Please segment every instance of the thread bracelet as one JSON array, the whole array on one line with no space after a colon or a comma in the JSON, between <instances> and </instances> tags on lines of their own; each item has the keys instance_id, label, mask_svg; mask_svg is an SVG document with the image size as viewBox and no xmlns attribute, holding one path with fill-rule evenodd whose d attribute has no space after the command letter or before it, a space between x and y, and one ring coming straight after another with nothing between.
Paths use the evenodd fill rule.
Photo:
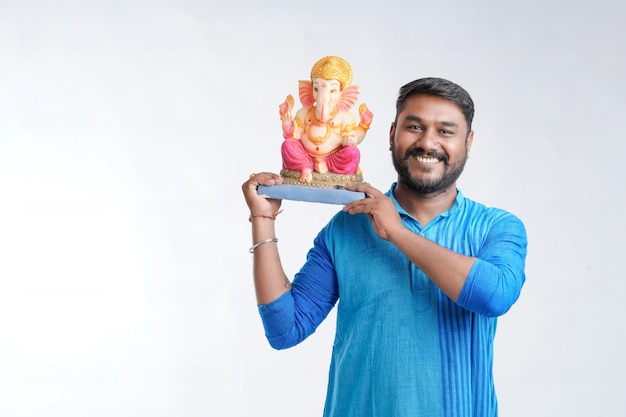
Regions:
<instances>
[{"instance_id":1,"label":"thread bracelet","mask_svg":"<svg viewBox=\"0 0 626 417\"><path fill-rule=\"evenodd\" d=\"M260 246L267 243L274 242L278 242L278 238L274 237L272 237L259 242L255 244L249 248L249 253L254 253L255 250Z\"/></svg>"},{"instance_id":2,"label":"thread bracelet","mask_svg":"<svg viewBox=\"0 0 626 417\"><path fill-rule=\"evenodd\" d=\"M251 213L248 220L249 220L250 223L254 217L260 218L264 218L268 219L275 220L278 215L282 212L282 210L274 212L272 215L262 214L257 214Z\"/></svg>"}]
</instances>

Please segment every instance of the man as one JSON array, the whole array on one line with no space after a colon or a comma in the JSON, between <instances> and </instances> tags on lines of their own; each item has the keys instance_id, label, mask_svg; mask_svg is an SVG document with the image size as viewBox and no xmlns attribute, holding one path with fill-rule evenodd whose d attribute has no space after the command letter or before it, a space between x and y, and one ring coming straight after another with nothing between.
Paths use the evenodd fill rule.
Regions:
<instances>
[{"instance_id":1,"label":"man","mask_svg":"<svg viewBox=\"0 0 626 417\"><path fill-rule=\"evenodd\" d=\"M445 79L425 78L408 83L400 89L395 120L391 126L389 137L391 156L399 179L385 195L367 184L351 186L351 190L365 193L367 198L347 204L319 233L303 267L291 284L282 270L274 232L274 223L281 201L260 197L255 190L259 184L271 185L283 182L277 174L266 173L253 175L241 186L251 213L254 261L254 279L259 309L270 345L278 349L287 348L300 342L313 332L339 299L337 321L324 415L328 417L469 416L476 417L497 416L497 404L492 373L493 347L497 317L508 311L518 297L525 279L526 235L522 222L512 214L496 208L488 208L463 196L455 185L469 155L474 135L471 127L474 111L473 101L463 88Z\"/></svg>"}]
</instances>

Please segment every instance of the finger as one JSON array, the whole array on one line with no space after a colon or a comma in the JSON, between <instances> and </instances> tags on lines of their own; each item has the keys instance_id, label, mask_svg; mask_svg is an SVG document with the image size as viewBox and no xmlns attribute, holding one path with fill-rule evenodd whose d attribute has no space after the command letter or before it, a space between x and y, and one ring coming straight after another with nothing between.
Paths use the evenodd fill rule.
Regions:
<instances>
[{"instance_id":1,"label":"finger","mask_svg":"<svg viewBox=\"0 0 626 417\"><path fill-rule=\"evenodd\" d=\"M260 173L253 173L250 175L250 179L253 180L260 182L264 182L270 180L280 180L283 178L279 175L274 173L268 172L262 172Z\"/></svg>"},{"instance_id":2,"label":"finger","mask_svg":"<svg viewBox=\"0 0 626 417\"><path fill-rule=\"evenodd\" d=\"M358 214L363 213L368 214L373 206L373 201L372 199L365 198L367 199L358 200L350 203L344 206L343 210L351 214ZM368 200L372 200L372 201L368 201Z\"/></svg>"},{"instance_id":3,"label":"finger","mask_svg":"<svg viewBox=\"0 0 626 417\"><path fill-rule=\"evenodd\" d=\"M361 183L359 184L354 184L346 186L347 190L361 192L365 193L368 197L373 198L377 198L385 195L377 189L370 185L365 183Z\"/></svg>"},{"instance_id":4,"label":"finger","mask_svg":"<svg viewBox=\"0 0 626 417\"><path fill-rule=\"evenodd\" d=\"M275 185L282 184L283 180L281 176L273 173L253 173L249 175L249 179L243 184L246 185L250 188L256 189L259 185Z\"/></svg>"}]
</instances>

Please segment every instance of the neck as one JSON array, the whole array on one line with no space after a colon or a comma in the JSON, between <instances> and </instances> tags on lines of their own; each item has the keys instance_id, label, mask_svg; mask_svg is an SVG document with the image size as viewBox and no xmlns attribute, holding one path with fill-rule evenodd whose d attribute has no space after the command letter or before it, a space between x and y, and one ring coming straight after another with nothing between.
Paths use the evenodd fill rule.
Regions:
<instances>
[{"instance_id":1,"label":"neck","mask_svg":"<svg viewBox=\"0 0 626 417\"><path fill-rule=\"evenodd\" d=\"M455 183L446 189L440 192L431 194L420 194L408 188L399 181L394 190L394 195L400 205L424 227L433 219L440 214L452 207L457 196L457 191Z\"/></svg>"}]
</instances>

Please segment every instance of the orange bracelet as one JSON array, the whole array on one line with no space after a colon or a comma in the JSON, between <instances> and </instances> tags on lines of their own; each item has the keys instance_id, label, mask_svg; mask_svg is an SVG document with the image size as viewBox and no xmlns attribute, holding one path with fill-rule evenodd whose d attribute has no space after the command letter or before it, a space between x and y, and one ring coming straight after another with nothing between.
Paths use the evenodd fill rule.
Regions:
<instances>
[{"instance_id":1,"label":"orange bracelet","mask_svg":"<svg viewBox=\"0 0 626 417\"><path fill-rule=\"evenodd\" d=\"M248 220L251 222L253 217L264 218L275 220L278 215L283 211L281 210L276 212L275 212L271 215L261 214L257 214L251 213Z\"/></svg>"}]
</instances>

